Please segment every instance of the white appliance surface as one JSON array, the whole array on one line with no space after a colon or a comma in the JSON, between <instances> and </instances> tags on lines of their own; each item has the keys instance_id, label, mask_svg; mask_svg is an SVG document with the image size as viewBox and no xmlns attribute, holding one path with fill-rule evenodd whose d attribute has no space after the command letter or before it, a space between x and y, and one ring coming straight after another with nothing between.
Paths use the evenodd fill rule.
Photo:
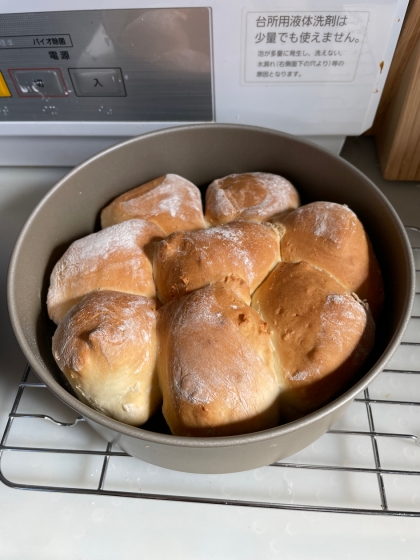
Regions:
<instances>
[{"instance_id":1,"label":"white appliance surface","mask_svg":"<svg viewBox=\"0 0 420 560\"><path fill-rule=\"evenodd\" d=\"M420 518L316 512L221 505L12 489L0 482L0 558L5 560L98 559L104 560L150 558L199 559L373 559L418 559L420 547ZM226 475L191 475L158 468L127 457L112 457L109 463L106 486L108 490L212 497L224 500L243 500L324 506L372 508L381 511L376 473L267 467L248 472ZM25 364L9 323L6 304L6 285L7 264L16 238L25 220L38 201L67 170L63 168L28 168L0 168L0 433L5 429ZM97 486L102 462L96 456L15 452L5 452L1 464L3 475L14 483L55 486L70 486L88 489ZM392 474L393 470L420 471L420 447L412 439L379 437L378 444L382 467L391 472L383 477L389 509L420 512L420 477ZM420 226L420 184L383 181L381 176L372 138L351 138L346 141L342 155L370 177L387 196L406 225ZM105 443L83 422L72 428L61 427L42 419L15 418L7 445L74 449L105 450ZM375 466L371 438L361 435L327 434L288 461L369 469ZM376 431L420 435L420 406L371 404ZM390 371L379 376L369 389L370 398L382 400L420 401L420 375L395 373ZM26 388L17 413L49 414L57 420L72 422L76 416L44 388ZM365 402L355 402L334 429L364 432L369 429ZM420 371L420 346L402 346L387 367L391 370ZM420 342L420 320L413 319L404 338L406 342ZM413 315L420 316L420 295L416 295ZM420 234L410 232L412 244L420 246ZM420 253L416 251L416 268L420 268Z\"/></svg>"},{"instance_id":2,"label":"white appliance surface","mask_svg":"<svg viewBox=\"0 0 420 560\"><path fill-rule=\"evenodd\" d=\"M211 43L207 62L187 45L188 56L182 60L195 76L208 67L212 74L213 120L219 123L245 124L266 127L309 138L338 154L347 135L358 135L367 130L372 124L404 18L408 0L318 0L314 2L302 0L192 0L187 7L209 10L209 28ZM137 48L137 39L144 32L143 27L130 36L139 19L131 22L123 32L113 33L105 12L93 30L90 42L84 46L85 33L68 32L69 18L32 26L31 19L22 19L26 37L19 41L43 41L39 33L63 34L62 40L71 36L74 45L64 51L70 59L61 61L59 48L34 45L38 48L7 49L8 34L0 16L0 47L5 61L0 66L13 97L0 99L0 165L76 165L89 156L127 137L192 121L132 118L136 108L131 108L131 116L116 120L117 107L138 98L137 107L142 108L141 91L134 88L144 77L137 66L128 66L134 58L139 66L144 63L144 48ZM0 10L6 23L11 14L54 12L76 12L82 10L144 9L172 8L174 15L180 8L178 0L124 0L116 5L115 0L63 0L58 4L50 0L22 1L2 0ZM128 97L89 97L90 117L79 118L76 103L81 107L87 104L86 97L79 97L71 78L72 68L100 68L120 66ZM18 91L12 69L25 67L58 68L68 92L68 99L45 96L36 100ZM181 50L170 43L164 56L175 64ZM166 28L160 39L152 36L150 49L160 52L160 41L166 41ZM22 122L13 120L14 111L23 114L31 105L33 109ZM71 120L62 120L64 116L73 102L75 106ZM80 30L90 18L80 16ZM178 40L185 50L183 30L177 30L183 38ZM123 40L125 36L133 37L132 42ZM192 61L201 61L198 70Z\"/></svg>"}]
</instances>

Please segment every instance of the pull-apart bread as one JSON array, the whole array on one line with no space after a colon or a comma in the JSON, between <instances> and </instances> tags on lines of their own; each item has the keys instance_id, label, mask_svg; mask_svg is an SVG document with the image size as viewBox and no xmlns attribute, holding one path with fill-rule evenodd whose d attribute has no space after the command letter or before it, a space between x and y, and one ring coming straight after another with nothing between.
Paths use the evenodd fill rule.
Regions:
<instances>
[{"instance_id":1,"label":"pull-apart bread","mask_svg":"<svg viewBox=\"0 0 420 560\"><path fill-rule=\"evenodd\" d=\"M238 219L258 222L271 221L286 211L292 210L298 207L300 203L299 195L291 183L281 176L268 173L254 172L253 173L233 174L216 180L209 185L206 192L206 209L205 216L206 220L211 226L220 225Z\"/></svg>"},{"instance_id":2,"label":"pull-apart bread","mask_svg":"<svg viewBox=\"0 0 420 560\"><path fill-rule=\"evenodd\" d=\"M278 402L280 387L273 365L272 351L267 326L257 312L243 302L236 292L236 282L233 277L224 282L216 282L167 304L159 310L158 327L159 338L158 369L163 395L163 414L173 434L187 436L221 436L248 433L273 427L278 424L280 410Z\"/></svg>"},{"instance_id":3,"label":"pull-apart bread","mask_svg":"<svg viewBox=\"0 0 420 560\"><path fill-rule=\"evenodd\" d=\"M112 291L100 291L88 294L68 312L58 327L53 338L53 354L55 359L81 401L104 414L127 424L138 426L147 421L160 405L162 398L156 368L157 339L156 334L156 300L135 295Z\"/></svg>"},{"instance_id":4,"label":"pull-apart bread","mask_svg":"<svg viewBox=\"0 0 420 560\"><path fill-rule=\"evenodd\" d=\"M163 229L167 235L175 231L184 231L205 228L200 190L189 181L175 174L167 174L142 185L123 194L110 203L101 213L101 224L103 228L128 220L139 218L155 223Z\"/></svg>"},{"instance_id":5,"label":"pull-apart bread","mask_svg":"<svg viewBox=\"0 0 420 560\"><path fill-rule=\"evenodd\" d=\"M304 262L293 264L281 262L270 274L253 296L252 305L267 323L272 337L276 370L284 385L281 397L281 411L284 419L292 419L313 411L326 403L339 392L354 375L366 359L374 344L375 326L369 310L358 298L347 291L330 276Z\"/></svg>"},{"instance_id":6,"label":"pull-apart bread","mask_svg":"<svg viewBox=\"0 0 420 560\"><path fill-rule=\"evenodd\" d=\"M198 187L176 175L166 175L121 195L102 211L102 230L73 243L53 269L47 303L49 315L59 325L53 339L53 355L80 399L104 414L131 425L142 425L160 407L173 434L180 436L231 436L268 429L308 414L331 401L350 384L366 362L375 340L375 319L383 306L384 293L381 271L362 224L348 207L329 202L316 202L300 207L297 191L285 178L267 173L246 173L217 179L207 188L205 225Z\"/></svg>"},{"instance_id":7,"label":"pull-apart bread","mask_svg":"<svg viewBox=\"0 0 420 560\"><path fill-rule=\"evenodd\" d=\"M284 232L281 239L281 260L287 262L296 262L305 261L315 267L325 271L338 281L348 292L354 292L363 300L367 301L371 309L373 317L376 319L383 305L384 293L381 271L369 239L361 223L354 212L346 206L334 203L320 201L303 206L286 216L281 222L284 227Z\"/></svg>"},{"instance_id":8,"label":"pull-apart bread","mask_svg":"<svg viewBox=\"0 0 420 560\"><path fill-rule=\"evenodd\" d=\"M153 279L151 259L153 250L153 242L165 237L163 230L155 224L142 220L130 220L87 236L74 242L56 264L51 275L50 285L47 297L48 312L51 319L58 324L69 309L73 306L85 295L94 290L113 290L151 297L155 297L155 285Z\"/></svg>"},{"instance_id":9,"label":"pull-apart bread","mask_svg":"<svg viewBox=\"0 0 420 560\"><path fill-rule=\"evenodd\" d=\"M253 292L279 260L279 235L277 229L272 224L237 221L217 227L189 232L176 232L157 244L153 264L158 297L165 303L174 298L182 296L211 282L220 281L231 275L241 278L244 282L243 299L249 303L249 292Z\"/></svg>"}]
</instances>

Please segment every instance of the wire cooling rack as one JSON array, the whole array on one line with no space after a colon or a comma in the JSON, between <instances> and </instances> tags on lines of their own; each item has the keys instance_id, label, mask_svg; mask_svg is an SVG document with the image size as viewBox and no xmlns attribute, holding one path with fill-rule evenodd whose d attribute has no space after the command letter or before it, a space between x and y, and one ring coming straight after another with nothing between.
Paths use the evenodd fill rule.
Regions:
<instances>
[{"instance_id":1,"label":"wire cooling rack","mask_svg":"<svg viewBox=\"0 0 420 560\"><path fill-rule=\"evenodd\" d=\"M95 434L82 417L78 417L50 393L46 386L38 381L27 365L0 444L0 480L9 487L26 490L68 493L252 507L340 513L420 517L420 350L420 228L406 226L412 245L416 266L416 298L410 323L402 343L386 369L372 384L357 397L345 415L334 427L311 446L288 459L254 471L224 475L200 475L180 473L149 465L131 457Z\"/></svg>"}]
</instances>

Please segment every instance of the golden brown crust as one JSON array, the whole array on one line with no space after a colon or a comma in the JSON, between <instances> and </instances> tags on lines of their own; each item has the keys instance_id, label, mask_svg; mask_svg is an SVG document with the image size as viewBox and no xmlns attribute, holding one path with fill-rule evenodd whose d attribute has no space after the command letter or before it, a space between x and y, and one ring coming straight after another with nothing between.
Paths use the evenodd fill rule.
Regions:
<instances>
[{"instance_id":1,"label":"golden brown crust","mask_svg":"<svg viewBox=\"0 0 420 560\"><path fill-rule=\"evenodd\" d=\"M287 262L296 262L305 261L315 267L327 272L349 291L354 292L363 300L367 300L371 309L373 317L377 318L382 307L384 298L383 282L380 269L369 239L356 215L348 207L329 202L315 202L310 204L303 206L286 216L281 222L285 229L281 241L281 260Z\"/></svg>"},{"instance_id":2,"label":"golden brown crust","mask_svg":"<svg viewBox=\"0 0 420 560\"><path fill-rule=\"evenodd\" d=\"M110 203L101 213L101 223L103 228L134 218L139 218L155 223L163 229L167 235L175 231L185 231L205 228L201 198L201 194L198 188L189 181L175 174L167 174L142 185L123 194Z\"/></svg>"},{"instance_id":3,"label":"golden brown crust","mask_svg":"<svg viewBox=\"0 0 420 560\"><path fill-rule=\"evenodd\" d=\"M253 292L279 260L279 235L277 229L270 224L263 224L241 221L237 221L222 226L191 232L176 232L156 245L156 250L153 262L155 279L158 295L162 302L167 302L174 298L182 296L211 282L220 281L231 275L241 278L244 282L243 299L249 303L249 291Z\"/></svg>"},{"instance_id":4,"label":"golden brown crust","mask_svg":"<svg viewBox=\"0 0 420 560\"><path fill-rule=\"evenodd\" d=\"M142 220L130 220L85 237L74 242L56 264L51 275L51 280L47 298L47 305L50 318L58 324L69 309L79 301L86 294L94 290L113 290L151 297L155 297L155 286L153 280L151 257L153 243L162 239L166 235L158 225Z\"/></svg>"},{"instance_id":5,"label":"golden brown crust","mask_svg":"<svg viewBox=\"0 0 420 560\"><path fill-rule=\"evenodd\" d=\"M278 398L280 386L273 368L270 338L265 323L256 312L242 301L230 287L235 281L230 279L226 284L222 282L209 285L162 307L158 313L159 350L158 357L158 371L163 394L163 414L173 434L185 436L217 436L234 435L258 431L276 426L279 418Z\"/></svg>"},{"instance_id":6,"label":"golden brown crust","mask_svg":"<svg viewBox=\"0 0 420 560\"><path fill-rule=\"evenodd\" d=\"M268 173L255 172L255 173L234 174L216 180L209 185L206 192L206 208L205 217L207 222L212 226L224 224L234 220L268 221L288 210L297 208L300 202L298 193L291 183L280 176Z\"/></svg>"},{"instance_id":7,"label":"golden brown crust","mask_svg":"<svg viewBox=\"0 0 420 560\"><path fill-rule=\"evenodd\" d=\"M267 323L271 332L276 358L275 364L279 375L284 379L287 389L281 394L282 412L287 420L310 412L322 406L335 396L357 372L373 347L375 327L368 309L327 274L312 267L304 262L293 264L281 262L270 274L253 296L252 305Z\"/></svg>"},{"instance_id":8,"label":"golden brown crust","mask_svg":"<svg viewBox=\"0 0 420 560\"><path fill-rule=\"evenodd\" d=\"M134 295L111 291L91 292L68 312L53 336L53 354L55 359L81 401L104 414L127 424L138 426L147 421L161 403L161 397L156 368L156 300Z\"/></svg>"},{"instance_id":9,"label":"golden brown crust","mask_svg":"<svg viewBox=\"0 0 420 560\"><path fill-rule=\"evenodd\" d=\"M207 189L206 219L215 226L206 229L198 188L179 176L168 174L121 195L101 212L103 231L74 242L53 269L47 303L50 317L59 324L53 340L54 357L81 400L101 412L129 425L142 425L162 402L157 370L163 390L163 413L174 436L226 436L254 432L277 426L279 419L290 421L323 406L344 389L364 363L374 343L374 324L367 306L358 297L367 300L376 318L383 304L383 284L380 270L367 235L354 213L345 206L321 201L297 209L300 200L293 186L281 177L265 173L246 173L216 180ZM156 289L161 301L168 302L157 312ZM247 305L253 292L252 307Z\"/></svg>"}]
</instances>

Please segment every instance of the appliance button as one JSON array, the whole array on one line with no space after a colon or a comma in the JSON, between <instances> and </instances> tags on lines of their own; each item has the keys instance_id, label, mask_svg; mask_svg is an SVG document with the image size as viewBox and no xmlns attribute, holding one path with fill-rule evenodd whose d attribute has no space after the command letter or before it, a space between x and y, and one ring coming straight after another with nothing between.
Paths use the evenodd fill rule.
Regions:
<instances>
[{"instance_id":1,"label":"appliance button","mask_svg":"<svg viewBox=\"0 0 420 560\"><path fill-rule=\"evenodd\" d=\"M12 96L9 88L6 82L2 73L1 71L0 74L0 98L9 97L11 97Z\"/></svg>"},{"instance_id":2,"label":"appliance button","mask_svg":"<svg viewBox=\"0 0 420 560\"><path fill-rule=\"evenodd\" d=\"M81 68L77 69L69 69L69 71L76 95L80 97L115 97L126 96L125 88L122 74L120 68L102 68L96 69L92 68L84 69Z\"/></svg>"},{"instance_id":3,"label":"appliance button","mask_svg":"<svg viewBox=\"0 0 420 560\"><path fill-rule=\"evenodd\" d=\"M46 96L59 97L69 96L59 69L35 69L10 69L9 73L13 81L19 96L22 97L44 97Z\"/></svg>"}]
</instances>

